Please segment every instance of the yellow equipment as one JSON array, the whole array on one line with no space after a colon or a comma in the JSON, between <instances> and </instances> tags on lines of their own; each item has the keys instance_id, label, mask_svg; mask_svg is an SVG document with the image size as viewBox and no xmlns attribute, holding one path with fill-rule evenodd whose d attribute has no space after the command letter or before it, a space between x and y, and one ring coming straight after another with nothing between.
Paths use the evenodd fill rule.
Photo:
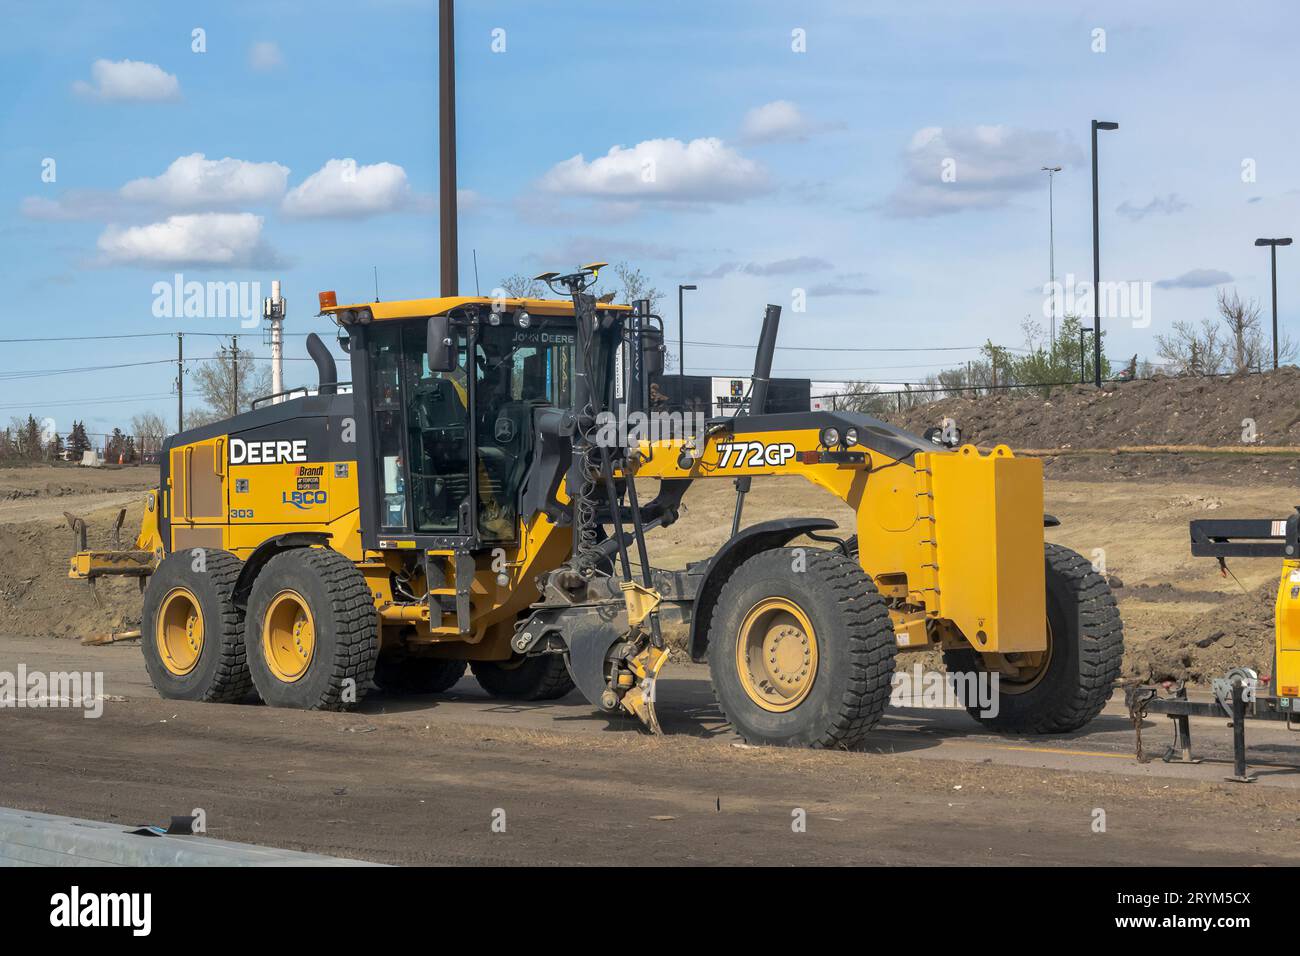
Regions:
<instances>
[{"instance_id":1,"label":"yellow equipment","mask_svg":"<svg viewBox=\"0 0 1300 956\"><path fill-rule=\"evenodd\" d=\"M153 683L165 697L229 701L255 693L272 706L339 709L359 701L371 686L428 692L447 690L470 668L488 693L510 699L549 699L576 689L601 711L632 713L655 730L655 685L674 642L708 665L720 706L741 736L751 742L828 747L858 746L889 701L896 649L942 648L949 669L993 685L993 706L968 700L970 713L993 728L1016 732L1067 732L1098 714L1119 670L1123 630L1106 582L1076 553L1045 543L1041 464L1002 447L951 449L851 412L763 413L780 308L768 306L748 415L711 420L652 407L650 379L662 372L663 330L646 300L620 307L588 294L601 263L570 274L538 277L564 298L548 299L439 298L339 306L322 293L322 312L338 325L351 361L351 392L339 394L332 359L317 337L308 341L320 375L319 394L261 400L246 414L170 437L130 568L148 560L141 640ZM679 520L682 497L696 480L735 479L739 490L732 536L717 552L676 571L653 567L644 533ZM792 516L742 527L741 504L752 477L798 475L852 506L852 536L832 537L828 518ZM84 551L73 559L74 578L114 573L123 560L113 553ZM652 500L638 491L659 484Z\"/></svg>"},{"instance_id":2,"label":"yellow equipment","mask_svg":"<svg viewBox=\"0 0 1300 956\"><path fill-rule=\"evenodd\" d=\"M1300 706L1300 510L1285 519L1200 519L1189 522L1192 555L1216 557L1225 576L1227 557L1280 557L1284 560L1274 609L1275 639L1273 675L1262 677L1250 667L1234 667L1221 677L1212 679L1212 699L1193 700L1182 683L1166 696L1161 695L1162 686L1136 685L1126 688L1126 702L1138 733L1137 758L1144 761L1140 733L1141 719L1150 713L1165 713L1175 722L1174 740L1162 759L1168 762L1198 763L1191 755L1190 716L1230 717L1234 731L1234 782L1254 782L1246 767L1245 721L1252 719L1285 721L1289 729L1294 729L1296 709Z\"/></svg>"}]
</instances>

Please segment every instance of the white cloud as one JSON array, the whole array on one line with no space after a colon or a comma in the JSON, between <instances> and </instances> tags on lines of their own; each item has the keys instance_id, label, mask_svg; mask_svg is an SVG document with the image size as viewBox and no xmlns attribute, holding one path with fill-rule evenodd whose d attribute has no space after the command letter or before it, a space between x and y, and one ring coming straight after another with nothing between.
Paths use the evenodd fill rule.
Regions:
<instances>
[{"instance_id":1,"label":"white cloud","mask_svg":"<svg viewBox=\"0 0 1300 956\"><path fill-rule=\"evenodd\" d=\"M78 80L73 85L74 93L108 101L131 101L156 102L176 100L180 98L180 89L177 77L168 73L156 64L129 60L113 61L98 59L91 65L92 82Z\"/></svg>"},{"instance_id":2,"label":"white cloud","mask_svg":"<svg viewBox=\"0 0 1300 956\"><path fill-rule=\"evenodd\" d=\"M921 129L913 136L905 152L905 178L885 203L885 212L897 217L924 217L1003 206L1022 192L1043 188L1041 165L1072 165L1080 160L1079 149L1055 132L999 126L948 128L932 127Z\"/></svg>"},{"instance_id":3,"label":"white cloud","mask_svg":"<svg viewBox=\"0 0 1300 956\"><path fill-rule=\"evenodd\" d=\"M601 236L575 236L544 253L531 257L549 268L566 268L570 265L595 261L614 261L619 259L635 262L650 260L663 261L677 260L684 252L682 248L674 245L630 239L613 238Z\"/></svg>"},{"instance_id":4,"label":"white cloud","mask_svg":"<svg viewBox=\"0 0 1300 956\"><path fill-rule=\"evenodd\" d=\"M24 197L19 206L20 214L25 218L33 220L66 222L75 221L105 221L120 215L122 211L122 203L116 194L95 190L70 190L56 198L33 196Z\"/></svg>"},{"instance_id":5,"label":"white cloud","mask_svg":"<svg viewBox=\"0 0 1300 956\"><path fill-rule=\"evenodd\" d=\"M741 129L743 138L750 142L798 141L806 140L816 127L805 117L794 103L786 100L776 100L750 110L745 114Z\"/></svg>"},{"instance_id":6,"label":"white cloud","mask_svg":"<svg viewBox=\"0 0 1300 956\"><path fill-rule=\"evenodd\" d=\"M1155 214L1168 215L1174 215L1188 208L1188 204L1180 199L1177 194L1171 193L1164 197L1156 196L1149 202L1142 206L1138 206L1126 200L1117 207L1116 212L1121 215L1135 222Z\"/></svg>"},{"instance_id":7,"label":"white cloud","mask_svg":"<svg viewBox=\"0 0 1300 956\"><path fill-rule=\"evenodd\" d=\"M102 264L156 266L251 266L267 263L275 259L262 243L263 218L249 213L205 213L171 216L162 222L130 227L109 226L97 241Z\"/></svg>"},{"instance_id":8,"label":"white cloud","mask_svg":"<svg viewBox=\"0 0 1300 956\"><path fill-rule=\"evenodd\" d=\"M806 256L800 256L769 262L726 262L706 272L697 272L692 274L692 278L721 278L727 275L738 273L758 277L765 277L826 271L833 268L832 263L818 257Z\"/></svg>"},{"instance_id":9,"label":"white cloud","mask_svg":"<svg viewBox=\"0 0 1300 956\"><path fill-rule=\"evenodd\" d=\"M272 41L257 41L251 47L249 53L249 64L252 69L259 72L269 72L282 66L284 62L282 52L278 44Z\"/></svg>"},{"instance_id":10,"label":"white cloud","mask_svg":"<svg viewBox=\"0 0 1300 956\"><path fill-rule=\"evenodd\" d=\"M228 157L218 160L209 160L200 152L177 158L159 177L136 179L125 184L120 191L122 198L132 201L156 203L173 206L194 206L208 204L228 204L275 201L285 194L290 169L275 162L251 162Z\"/></svg>"},{"instance_id":11,"label":"white cloud","mask_svg":"<svg viewBox=\"0 0 1300 956\"><path fill-rule=\"evenodd\" d=\"M1233 281L1233 276L1227 272L1211 268L1197 268L1189 271L1177 277L1157 281L1155 285L1160 288L1172 289L1176 288L1197 289L1223 285Z\"/></svg>"},{"instance_id":12,"label":"white cloud","mask_svg":"<svg viewBox=\"0 0 1300 956\"><path fill-rule=\"evenodd\" d=\"M686 143L670 138L644 141L631 148L614 146L603 156L588 162L579 154L552 167L541 179L541 188L552 193L592 197L700 202L739 201L769 189L766 173L761 166L740 154L717 138L701 138Z\"/></svg>"},{"instance_id":13,"label":"white cloud","mask_svg":"<svg viewBox=\"0 0 1300 956\"><path fill-rule=\"evenodd\" d=\"M388 163L359 166L354 159L332 159L286 195L282 207L284 214L301 218L319 218L324 217L357 218L398 211L411 206L413 201L405 170L400 166Z\"/></svg>"}]
</instances>

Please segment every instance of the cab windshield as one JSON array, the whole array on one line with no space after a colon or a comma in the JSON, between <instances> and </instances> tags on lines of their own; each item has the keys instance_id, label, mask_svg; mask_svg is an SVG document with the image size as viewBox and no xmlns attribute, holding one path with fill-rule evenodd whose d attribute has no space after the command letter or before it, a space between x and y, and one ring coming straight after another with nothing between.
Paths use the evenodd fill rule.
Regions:
<instances>
[{"instance_id":1,"label":"cab windshield","mask_svg":"<svg viewBox=\"0 0 1300 956\"><path fill-rule=\"evenodd\" d=\"M381 523L385 529L444 534L467 534L473 521L482 540L511 540L517 535L519 495L532 446L532 408L538 404L570 405L574 340L572 328L540 326L524 330L515 325L481 326L473 350L475 448L470 456L470 395L467 378L469 349L465 329L453 326L456 368L448 372L430 372L425 351L424 320L372 331L373 402L381 502ZM478 514L468 515L471 456L478 495Z\"/></svg>"}]
</instances>

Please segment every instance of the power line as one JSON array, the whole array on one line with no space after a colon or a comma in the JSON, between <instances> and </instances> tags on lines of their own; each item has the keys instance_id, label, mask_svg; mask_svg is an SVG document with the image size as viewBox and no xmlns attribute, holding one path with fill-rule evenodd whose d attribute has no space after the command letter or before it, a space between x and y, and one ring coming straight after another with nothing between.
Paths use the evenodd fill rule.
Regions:
<instances>
[{"instance_id":1,"label":"power line","mask_svg":"<svg viewBox=\"0 0 1300 956\"><path fill-rule=\"evenodd\" d=\"M83 398L67 399L62 399L50 401L30 400L22 403L0 404L0 410L29 409L39 409L74 406L90 403L98 405L143 401L170 397L172 393L145 394L130 396L114 396L110 397L88 396Z\"/></svg>"},{"instance_id":2,"label":"power line","mask_svg":"<svg viewBox=\"0 0 1300 956\"><path fill-rule=\"evenodd\" d=\"M776 350L824 352L940 352L963 351L982 351L986 346L952 347L867 347L813 346L791 346L777 345ZM684 343L696 346L745 349L752 351L755 347L753 343L728 343L691 341ZM1002 351L1030 352L1028 349L998 346Z\"/></svg>"},{"instance_id":3,"label":"power line","mask_svg":"<svg viewBox=\"0 0 1300 956\"><path fill-rule=\"evenodd\" d=\"M175 359L163 359L146 361L60 369L0 371L0 381L10 381L59 375L148 366L162 364L170 364Z\"/></svg>"},{"instance_id":4,"label":"power line","mask_svg":"<svg viewBox=\"0 0 1300 956\"><path fill-rule=\"evenodd\" d=\"M177 330L166 332L138 333L129 333L105 335L65 336L14 338L0 338L0 344L70 342L132 339L162 337L171 337L178 335L215 337L224 339L229 337L231 333ZM307 332L284 332L285 335L305 337L313 333ZM261 327L234 334L245 335L260 331Z\"/></svg>"}]
</instances>

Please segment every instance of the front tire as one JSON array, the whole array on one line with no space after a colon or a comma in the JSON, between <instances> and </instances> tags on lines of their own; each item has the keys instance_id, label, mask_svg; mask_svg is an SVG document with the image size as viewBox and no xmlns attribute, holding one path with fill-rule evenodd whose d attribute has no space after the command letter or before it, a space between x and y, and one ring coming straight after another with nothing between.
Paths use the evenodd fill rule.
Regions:
<instances>
[{"instance_id":1,"label":"front tire","mask_svg":"<svg viewBox=\"0 0 1300 956\"><path fill-rule=\"evenodd\" d=\"M967 706L968 713L983 725L1005 734L1062 734L1078 730L1095 718L1108 700L1121 667L1123 652L1123 628L1115 599L1104 577L1092 569L1091 563L1076 552L1053 543L1045 546L1049 651L1039 669L1024 669L1023 677L1010 680L1000 676L997 714L989 717L977 706ZM950 673L985 672L996 666L996 661L969 648L944 652L945 669Z\"/></svg>"},{"instance_id":2,"label":"front tire","mask_svg":"<svg viewBox=\"0 0 1300 956\"><path fill-rule=\"evenodd\" d=\"M888 705L897 642L885 602L857 563L838 552L818 549L784 548L761 552L741 564L722 587L709 628L708 658L714 692L723 714L746 743L848 750L858 747Z\"/></svg>"},{"instance_id":3,"label":"front tire","mask_svg":"<svg viewBox=\"0 0 1300 956\"><path fill-rule=\"evenodd\" d=\"M207 702L238 702L249 696L253 687L246 658L242 614L234 602L233 591L242 563L231 553L218 549L188 549L168 555L149 579L142 601L141 643L147 671L154 687L163 698Z\"/></svg>"},{"instance_id":4,"label":"front tire","mask_svg":"<svg viewBox=\"0 0 1300 956\"><path fill-rule=\"evenodd\" d=\"M363 574L348 558L329 549L303 548L283 552L270 559L256 578L248 602L245 637L252 680L263 700L270 706L312 710L344 710L360 702L372 684L378 653L378 624L373 599Z\"/></svg>"}]
</instances>

